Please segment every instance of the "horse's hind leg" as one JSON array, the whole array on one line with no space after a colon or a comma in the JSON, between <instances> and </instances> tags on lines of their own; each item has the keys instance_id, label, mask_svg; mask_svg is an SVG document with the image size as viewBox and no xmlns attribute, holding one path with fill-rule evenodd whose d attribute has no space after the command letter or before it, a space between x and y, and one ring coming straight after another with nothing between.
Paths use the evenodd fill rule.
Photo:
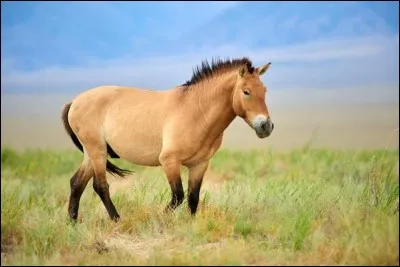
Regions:
<instances>
[{"instance_id":1,"label":"horse's hind leg","mask_svg":"<svg viewBox=\"0 0 400 267\"><path fill-rule=\"evenodd\" d=\"M78 216L79 205L80 199L89 181L93 176L93 169L90 161L85 154L85 158L83 162L80 167L70 180L70 191L71 189L70 195L68 211L71 220L76 221Z\"/></svg>"},{"instance_id":2,"label":"horse's hind leg","mask_svg":"<svg viewBox=\"0 0 400 267\"><path fill-rule=\"evenodd\" d=\"M106 178L106 168L107 154L106 147L104 144L104 149L100 149L99 147L95 147L88 153L90 153L91 160L95 175L94 174L93 185L94 190L101 199L108 213L111 220L118 221L120 217L110 197L109 189L109 185ZM89 151L89 147L88 150Z\"/></svg>"}]
</instances>

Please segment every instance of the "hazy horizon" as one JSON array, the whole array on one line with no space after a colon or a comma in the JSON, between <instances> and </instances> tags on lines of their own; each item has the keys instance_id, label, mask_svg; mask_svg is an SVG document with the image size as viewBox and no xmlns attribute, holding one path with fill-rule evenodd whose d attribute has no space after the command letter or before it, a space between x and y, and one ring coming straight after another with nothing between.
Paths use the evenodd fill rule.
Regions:
<instances>
[{"instance_id":1,"label":"hazy horizon","mask_svg":"<svg viewBox=\"0 0 400 267\"><path fill-rule=\"evenodd\" d=\"M242 119L236 118L224 133L223 147L234 149L242 149L271 148L276 151L285 151L302 147L312 139L314 147L338 149L368 149L379 148L398 149L399 106L398 95L398 87L382 89L356 89L352 91L347 89L337 90L319 90L272 91L268 93L268 107L275 124L274 134L268 139L258 139L255 134ZM3 94L1 99L2 103L1 118L1 146L7 145L19 150L34 148L65 149L75 149L73 143L65 132L60 118L63 105L71 100L77 93L67 94L35 94L15 95ZM364 98L351 98L351 91L355 95L368 95L369 101Z\"/></svg>"}]
</instances>

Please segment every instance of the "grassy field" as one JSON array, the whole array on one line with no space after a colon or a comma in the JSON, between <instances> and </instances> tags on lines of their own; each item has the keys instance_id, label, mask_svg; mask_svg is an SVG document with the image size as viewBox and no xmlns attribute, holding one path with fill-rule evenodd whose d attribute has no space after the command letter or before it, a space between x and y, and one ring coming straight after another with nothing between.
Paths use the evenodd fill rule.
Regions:
<instances>
[{"instance_id":1,"label":"grassy field","mask_svg":"<svg viewBox=\"0 0 400 267\"><path fill-rule=\"evenodd\" d=\"M69 179L80 164L82 155L76 151L57 152L36 150L18 153L10 149L2 149L1 206L1 265L139 265L289 265L293 264L304 265L399 265L399 212L398 150L373 150L358 152L312 149L306 148L278 154L270 150L240 151L220 150L213 158L203 184L197 217L193 219L187 214L187 201L172 214L166 215L161 212L170 199L170 190L161 168L146 168L130 165L114 159L118 164L135 170L135 174L124 180L109 177L110 189L114 203L121 216L121 221L117 223L111 222L100 199L89 184L81 199L78 224L73 225L67 222L67 205L69 194ZM187 170L182 168L185 189L187 184Z\"/></svg>"}]
</instances>

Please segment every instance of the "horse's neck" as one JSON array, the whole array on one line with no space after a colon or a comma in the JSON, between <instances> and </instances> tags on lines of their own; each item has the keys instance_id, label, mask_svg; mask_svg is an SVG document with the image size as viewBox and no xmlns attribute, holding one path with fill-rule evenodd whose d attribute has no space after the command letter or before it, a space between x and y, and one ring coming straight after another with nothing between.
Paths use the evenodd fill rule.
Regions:
<instances>
[{"instance_id":1,"label":"horse's neck","mask_svg":"<svg viewBox=\"0 0 400 267\"><path fill-rule=\"evenodd\" d=\"M205 81L203 85L199 85L205 88L194 88L196 91L193 97L195 98L194 102L197 107L200 114L198 117L198 122L202 128L202 132L210 138L217 137L226 129L236 116L232 107L232 95L236 80L236 73L228 73L222 76L214 78L216 80Z\"/></svg>"}]
</instances>

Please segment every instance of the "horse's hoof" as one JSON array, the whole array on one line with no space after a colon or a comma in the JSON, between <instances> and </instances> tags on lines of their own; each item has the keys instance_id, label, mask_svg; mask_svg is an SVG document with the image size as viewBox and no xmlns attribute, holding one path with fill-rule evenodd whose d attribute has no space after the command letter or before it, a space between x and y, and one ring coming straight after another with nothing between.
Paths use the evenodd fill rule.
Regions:
<instances>
[{"instance_id":1,"label":"horse's hoof","mask_svg":"<svg viewBox=\"0 0 400 267\"><path fill-rule=\"evenodd\" d=\"M114 215L116 216L111 217L111 220L115 222L119 222L121 219L119 215Z\"/></svg>"},{"instance_id":2,"label":"horse's hoof","mask_svg":"<svg viewBox=\"0 0 400 267\"><path fill-rule=\"evenodd\" d=\"M67 225L68 224L74 225L73 226L77 224L78 222L77 218L74 218L68 217L67 221Z\"/></svg>"}]
</instances>

